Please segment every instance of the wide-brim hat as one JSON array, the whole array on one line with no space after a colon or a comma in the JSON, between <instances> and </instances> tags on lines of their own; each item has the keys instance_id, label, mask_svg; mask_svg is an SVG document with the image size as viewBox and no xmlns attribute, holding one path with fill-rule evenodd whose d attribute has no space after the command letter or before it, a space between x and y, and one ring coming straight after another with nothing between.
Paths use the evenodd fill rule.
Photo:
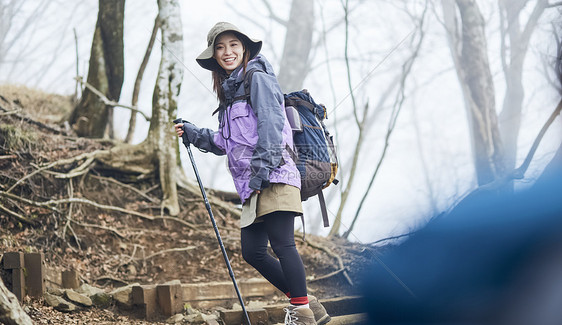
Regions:
<instances>
[{"instance_id":1,"label":"wide-brim hat","mask_svg":"<svg viewBox=\"0 0 562 325\"><path fill-rule=\"evenodd\" d=\"M218 71L222 69L218 63L213 57L214 51L214 44L217 37L222 33L230 31L236 34L241 39L245 46L246 50L248 50L250 54L250 60L254 58L260 51L262 46L262 41L257 39L250 38L239 30L235 25L227 22L219 22L212 27L207 36L207 47L196 59L199 65L204 68L213 71Z\"/></svg>"}]
</instances>

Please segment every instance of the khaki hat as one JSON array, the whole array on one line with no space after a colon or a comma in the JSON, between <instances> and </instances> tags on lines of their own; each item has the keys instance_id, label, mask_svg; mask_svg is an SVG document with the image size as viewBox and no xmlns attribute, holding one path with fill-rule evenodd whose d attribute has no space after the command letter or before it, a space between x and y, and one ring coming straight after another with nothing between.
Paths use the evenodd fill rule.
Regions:
<instances>
[{"instance_id":1,"label":"khaki hat","mask_svg":"<svg viewBox=\"0 0 562 325\"><path fill-rule=\"evenodd\" d=\"M196 59L199 65L204 68L213 71L217 71L222 69L213 57L214 51L214 44L216 39L221 33L229 31L234 32L243 42L247 50L250 50L250 60L254 58L260 51L262 46L262 41L260 40L250 38L244 34L233 24L226 22L219 22L212 27L207 36L207 47Z\"/></svg>"}]
</instances>

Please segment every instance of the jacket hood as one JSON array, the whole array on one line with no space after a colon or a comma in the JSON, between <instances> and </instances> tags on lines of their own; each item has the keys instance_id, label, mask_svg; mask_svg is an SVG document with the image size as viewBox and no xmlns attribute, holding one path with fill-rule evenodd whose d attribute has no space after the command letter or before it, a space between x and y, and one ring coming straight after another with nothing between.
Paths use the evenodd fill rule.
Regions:
<instances>
[{"instance_id":1,"label":"jacket hood","mask_svg":"<svg viewBox=\"0 0 562 325\"><path fill-rule=\"evenodd\" d=\"M249 61L247 65L246 70L247 71L251 69L255 69L263 71L269 75L275 76L275 74L272 66L269 62L263 55L259 54L253 59ZM243 82L244 79L243 68L244 67L240 66L230 75L232 76L236 75L236 82Z\"/></svg>"},{"instance_id":2,"label":"jacket hood","mask_svg":"<svg viewBox=\"0 0 562 325\"><path fill-rule=\"evenodd\" d=\"M244 81L245 75L243 72L243 66L239 65L222 83L222 87L224 91L225 99L225 103L230 103L239 95L244 95L244 87L242 86ZM251 69L256 69L262 71L268 75L272 76L271 80L276 80L274 71L272 66L263 55L258 55L253 59L248 62L246 69L247 72ZM222 102L217 109L213 113L213 115L225 108ZM221 118L221 114L219 114L219 121Z\"/></svg>"}]
</instances>

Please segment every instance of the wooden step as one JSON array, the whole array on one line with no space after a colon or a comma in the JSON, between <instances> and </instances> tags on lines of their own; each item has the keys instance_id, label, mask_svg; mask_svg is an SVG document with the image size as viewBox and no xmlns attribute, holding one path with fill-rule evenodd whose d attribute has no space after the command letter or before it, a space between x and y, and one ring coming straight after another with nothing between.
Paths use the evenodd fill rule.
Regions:
<instances>
[{"instance_id":1,"label":"wooden step","mask_svg":"<svg viewBox=\"0 0 562 325\"><path fill-rule=\"evenodd\" d=\"M362 309L362 297L356 296L348 296L326 299L319 299L332 319L328 324L367 324L366 315ZM270 324L284 323L285 313L283 309L287 307L287 303L264 306L263 308L267 313ZM240 310L229 310L227 311L223 309L221 313L225 325L239 325L244 313Z\"/></svg>"},{"instance_id":2,"label":"wooden step","mask_svg":"<svg viewBox=\"0 0 562 325\"><path fill-rule=\"evenodd\" d=\"M332 317L330 321L325 325L365 325L369 324L367 314L363 313L358 313L360 314L345 315ZM282 325L285 323L277 323L273 325Z\"/></svg>"}]
</instances>

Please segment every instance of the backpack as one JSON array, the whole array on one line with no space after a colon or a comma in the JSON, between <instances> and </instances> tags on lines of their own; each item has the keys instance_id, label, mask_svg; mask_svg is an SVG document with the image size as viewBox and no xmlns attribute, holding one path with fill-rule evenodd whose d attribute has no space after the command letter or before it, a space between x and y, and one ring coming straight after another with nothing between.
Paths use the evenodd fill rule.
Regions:
<instances>
[{"instance_id":1,"label":"backpack","mask_svg":"<svg viewBox=\"0 0 562 325\"><path fill-rule=\"evenodd\" d=\"M287 150L295 162L301 176L301 200L305 201L312 196L318 195L324 226L328 227L329 223L325 201L322 190L332 184L340 182L335 178L338 167L338 161L332 137L323 122L327 117L327 110L325 106L316 103L307 90L303 90L284 94L284 98L286 114L293 131L294 149L287 145ZM259 69L249 69L246 73L244 80L245 97L250 105L250 87L252 76Z\"/></svg>"}]
</instances>

